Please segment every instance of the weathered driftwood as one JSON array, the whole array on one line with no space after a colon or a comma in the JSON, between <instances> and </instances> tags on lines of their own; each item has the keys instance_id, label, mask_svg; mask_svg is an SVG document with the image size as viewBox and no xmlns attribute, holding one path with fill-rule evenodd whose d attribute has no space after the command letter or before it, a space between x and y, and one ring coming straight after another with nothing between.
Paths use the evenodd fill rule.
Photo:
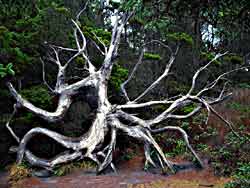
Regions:
<instances>
[{"instance_id":1,"label":"weathered driftwood","mask_svg":"<svg viewBox=\"0 0 250 188\"><path fill-rule=\"evenodd\" d=\"M9 125L9 120L6 125L8 129L19 144L17 152L17 162L20 164L25 157L32 165L48 169L53 169L56 165L82 158L90 158L98 164L97 173L110 166L115 170L112 154L115 149L117 135L117 131L122 131L131 137L138 139L144 143L145 156L146 158L145 165L151 164L152 165L160 164L164 172L167 168L174 172L173 163L169 161L160 147L154 139L153 135L166 131L177 131L181 133L187 146L202 168L202 161L195 152L189 142L187 133L180 127L168 126L159 128L162 121L170 119L185 119L194 115L204 108L207 109L208 113L213 113L223 119L211 106L222 101L232 94L224 94L224 87L219 96L213 98L205 96L206 92L210 91L217 85L218 81L230 72L224 73L198 92L194 91L198 77L205 69L224 54L220 54L198 70L193 77L192 85L186 94L160 100L142 102L138 102L145 97L145 95L159 84L161 80L167 77L175 60L179 47L173 52L170 47L163 43L155 40L145 44L142 48L151 43L156 43L169 50L171 55L161 76L140 94L135 99L131 100L126 90L126 85L133 77L136 70L142 62L143 58L144 49L142 49L138 62L127 80L121 85L121 89L127 101L125 104L111 104L107 97L108 83L112 69L117 57L117 53L122 33L125 25L133 13L125 13L117 12L116 19L112 32L112 38L109 46L105 46L101 41L102 47L96 46L100 53L104 55L104 59L102 67L98 70L92 63L86 52L87 44L86 39L77 22L82 11L78 15L76 21L72 20L74 27L74 33L77 49L49 45L54 52L55 58L49 57L49 60L55 64L58 68L57 81L54 89L46 82L44 64L43 60L43 81L50 91L59 96L58 105L54 112L49 112L34 105L18 93L11 83L7 83L10 92L16 101L12 118L19 107L24 108L38 116L49 122L56 122L63 118L72 103L72 96L78 95L80 89L90 86L95 89L98 107L97 108L96 116L88 132L80 137L76 138L67 137L53 131L43 128L33 128L20 139L16 135ZM38 134L42 134L51 138L69 150L49 160L38 158L26 147L31 138L35 137ZM86 61L85 71L88 70L88 76L72 84L67 83L65 74L68 66L78 56L83 57ZM166 109L155 117L149 120L145 120L127 112L128 109L142 108L160 104L162 105L166 104ZM178 115L175 111L191 104L196 104L197 106L193 111L185 115ZM69 51L75 53L65 64L61 64L59 52ZM103 146L105 136L111 132L111 139L109 145ZM154 161L151 157L150 150L155 150L159 161ZM122 123L121 119L125 120L135 126L129 126ZM230 126L229 122L225 121Z\"/></svg>"}]
</instances>

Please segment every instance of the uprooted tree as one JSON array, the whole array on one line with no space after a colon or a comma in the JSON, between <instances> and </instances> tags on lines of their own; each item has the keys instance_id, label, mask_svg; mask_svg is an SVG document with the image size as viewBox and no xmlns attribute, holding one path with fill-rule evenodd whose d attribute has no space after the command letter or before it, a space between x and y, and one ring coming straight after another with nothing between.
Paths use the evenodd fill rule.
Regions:
<instances>
[{"instance_id":1,"label":"uprooted tree","mask_svg":"<svg viewBox=\"0 0 250 188\"><path fill-rule=\"evenodd\" d=\"M104 57L103 65L97 70L87 53L88 42L79 24L79 18L84 9L77 15L76 20L72 20L74 27L74 38L77 48L69 48L60 46L50 45L55 57L48 57L49 61L53 62L58 68L56 84L52 87L46 82L45 69L45 65L43 59L43 79L44 83L52 93L58 97L58 104L55 112L50 112L33 105L29 100L22 97L14 87L12 83L8 82L7 85L11 94L16 100L12 117L13 117L19 108L24 108L30 112L50 123L57 122L63 118L73 101L74 96L81 95L80 90L94 89L98 106L94 119L90 128L87 133L77 138L67 137L56 132L43 128L34 128L29 131L21 138L17 136L10 126L10 119L7 123L6 126L19 145L17 151L17 163L21 163L25 158L31 165L51 170L60 164L70 162L74 160L87 158L93 160L97 165L97 172L100 172L109 166L114 170L113 155L116 145L118 131L122 131L129 136L139 140L144 144L145 158L145 165L151 164L153 166L160 165L163 170L169 169L174 172L173 163L167 159L162 150L155 140L153 135L161 133L165 131L176 131L181 133L187 146L201 167L203 166L202 162L189 143L188 135L181 127L175 126L161 126L161 122L171 119L185 119L193 116L203 109L207 110L208 114L213 113L231 127L230 123L223 119L214 109L212 105L219 103L231 95L231 93L225 93L225 87L222 88L218 96L213 97L206 95L218 85L219 81L234 70L222 74L209 83L204 88L197 90L197 82L199 77L210 65L225 54L218 54L204 66L197 70L192 79L192 83L188 92L184 95L180 95L162 100L153 100L147 101L145 96L159 84L164 79L169 76L171 68L175 61L179 48L179 46L174 50L164 43L156 40L146 42L142 47L138 61L128 78L121 86L121 91L126 101L124 104L111 104L108 98L108 82L110 78L112 69L117 60L120 41L125 26L134 13L134 10L117 10L113 12L113 17L114 21L112 31L112 37L109 45L105 44L95 36L98 42L94 41L95 46ZM129 95L126 90L126 85L132 80L138 68L143 62L143 58L145 50L152 43L158 44L170 52L170 58L166 60L165 70L153 83L134 99L130 99ZM68 150L60 154L51 159L46 159L40 158L27 149L27 145L30 140L38 134L46 135L66 148ZM88 75L75 83L67 83L66 73L69 66L78 56L86 60L84 72L88 71ZM134 109L141 109L157 105L165 105L166 109L155 117L149 119L143 119L129 112ZM179 110L195 103L195 108L190 112L186 114L178 114ZM63 52L74 54L66 62L62 62L60 57ZM150 154L153 149L156 153L157 158L153 159ZM109 143L104 142L104 139L108 134L110 137Z\"/></svg>"}]
</instances>

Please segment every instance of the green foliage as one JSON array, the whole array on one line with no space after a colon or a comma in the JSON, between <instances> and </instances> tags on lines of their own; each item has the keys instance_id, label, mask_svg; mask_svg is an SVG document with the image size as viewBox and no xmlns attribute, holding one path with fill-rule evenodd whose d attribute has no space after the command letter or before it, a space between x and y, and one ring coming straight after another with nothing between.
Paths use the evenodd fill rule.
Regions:
<instances>
[{"instance_id":1,"label":"green foliage","mask_svg":"<svg viewBox=\"0 0 250 188\"><path fill-rule=\"evenodd\" d=\"M188 130L189 126L189 122L183 121L181 124L181 128L185 129L183 130Z\"/></svg>"},{"instance_id":2,"label":"green foliage","mask_svg":"<svg viewBox=\"0 0 250 188\"><path fill-rule=\"evenodd\" d=\"M121 160L128 161L132 159L136 154L136 153L129 152L129 153L124 154L121 158Z\"/></svg>"},{"instance_id":3,"label":"green foliage","mask_svg":"<svg viewBox=\"0 0 250 188\"><path fill-rule=\"evenodd\" d=\"M113 8L118 9L120 7L121 3L119 0L118 1L114 0L111 0L110 3L111 4Z\"/></svg>"},{"instance_id":4,"label":"green foliage","mask_svg":"<svg viewBox=\"0 0 250 188\"><path fill-rule=\"evenodd\" d=\"M246 179L250 180L250 163L239 163L239 165L238 163L239 167L236 173L237 176L239 177L243 177L243 175Z\"/></svg>"},{"instance_id":5,"label":"green foliage","mask_svg":"<svg viewBox=\"0 0 250 188\"><path fill-rule=\"evenodd\" d=\"M172 23L171 19L168 17L161 17L163 18L153 20L145 21L145 19L141 18L141 20L144 20L144 25L143 23L145 29L150 31L159 32L163 35L167 28L169 28Z\"/></svg>"},{"instance_id":6,"label":"green foliage","mask_svg":"<svg viewBox=\"0 0 250 188\"><path fill-rule=\"evenodd\" d=\"M231 152L230 151L225 149L226 148L221 148L219 151L221 157L225 160L229 160L232 156Z\"/></svg>"},{"instance_id":7,"label":"green foliage","mask_svg":"<svg viewBox=\"0 0 250 188\"><path fill-rule=\"evenodd\" d=\"M52 14L62 14L68 17L70 13L68 9L63 6L64 2L61 0L48 1L42 0L31 2L27 0L0 1L1 6L0 23L1 23L0 30L0 62L5 65L12 62L17 76L23 75L23 72L30 68L30 64L34 64L39 62L38 58L41 54L41 44L44 40L48 41L48 37L53 37L55 33L48 33L49 27L48 16Z\"/></svg>"},{"instance_id":8,"label":"green foliage","mask_svg":"<svg viewBox=\"0 0 250 188\"><path fill-rule=\"evenodd\" d=\"M5 26L0 26L0 36L3 36L8 30Z\"/></svg>"},{"instance_id":9,"label":"green foliage","mask_svg":"<svg viewBox=\"0 0 250 188\"><path fill-rule=\"evenodd\" d=\"M2 48L6 48L5 49L10 47L12 40L13 36L13 32L9 32L9 30L4 26L0 26L0 39L1 43L0 43Z\"/></svg>"},{"instance_id":10,"label":"green foliage","mask_svg":"<svg viewBox=\"0 0 250 188\"><path fill-rule=\"evenodd\" d=\"M217 135L218 135L218 133L217 129L209 126L210 127L207 127L206 131L204 131L201 135L200 133L199 137L204 138L213 137Z\"/></svg>"},{"instance_id":11,"label":"green foliage","mask_svg":"<svg viewBox=\"0 0 250 188\"><path fill-rule=\"evenodd\" d=\"M230 54L232 55L228 55L223 58L223 60L224 60L233 64L243 64L244 62L242 57L238 55L234 54Z\"/></svg>"},{"instance_id":12,"label":"green foliage","mask_svg":"<svg viewBox=\"0 0 250 188\"><path fill-rule=\"evenodd\" d=\"M239 88L246 88L250 89L250 84L248 83L241 83L237 85Z\"/></svg>"},{"instance_id":13,"label":"green foliage","mask_svg":"<svg viewBox=\"0 0 250 188\"><path fill-rule=\"evenodd\" d=\"M186 151L186 145L184 141L182 140L177 140L176 142L176 146L173 151L173 152L175 155L179 155L185 153Z\"/></svg>"},{"instance_id":14,"label":"green foliage","mask_svg":"<svg viewBox=\"0 0 250 188\"><path fill-rule=\"evenodd\" d=\"M193 117L193 123L198 124L196 125L201 125L202 124L206 121L207 117L207 113L203 111L202 112Z\"/></svg>"},{"instance_id":15,"label":"green foliage","mask_svg":"<svg viewBox=\"0 0 250 188\"><path fill-rule=\"evenodd\" d=\"M25 89L24 89L20 92L23 97L27 99L35 105L36 105L42 108L46 109L50 107L51 107L52 103L52 98L47 89L44 87L40 85L36 85L38 86L32 86L31 88Z\"/></svg>"},{"instance_id":16,"label":"green foliage","mask_svg":"<svg viewBox=\"0 0 250 188\"><path fill-rule=\"evenodd\" d=\"M206 144L199 143L199 145L198 143L196 147L197 149L197 150L201 151L205 151L205 152L209 150L209 146Z\"/></svg>"},{"instance_id":17,"label":"green foliage","mask_svg":"<svg viewBox=\"0 0 250 188\"><path fill-rule=\"evenodd\" d=\"M143 4L143 1L141 0L126 0L128 1L123 1L120 6L120 9L125 11L138 10L136 11L140 10Z\"/></svg>"},{"instance_id":18,"label":"green foliage","mask_svg":"<svg viewBox=\"0 0 250 188\"><path fill-rule=\"evenodd\" d=\"M65 164L55 169L54 174L54 175L59 176L64 176L72 172L77 169L86 169L84 170L94 169L96 167L95 163L94 163L90 161L79 161L81 162L76 162L68 164Z\"/></svg>"},{"instance_id":19,"label":"green foliage","mask_svg":"<svg viewBox=\"0 0 250 188\"><path fill-rule=\"evenodd\" d=\"M3 78L8 75L14 76L15 75L15 71L13 69L13 65L14 64L11 63L7 64L4 68L4 65L2 64L0 64L0 78Z\"/></svg>"},{"instance_id":20,"label":"green foliage","mask_svg":"<svg viewBox=\"0 0 250 188\"><path fill-rule=\"evenodd\" d=\"M83 32L86 37L90 38L96 42L99 46L102 46L100 42L99 41L100 39L100 41L106 45L109 45L111 40L111 32L104 30L106 29L97 28L88 26L83 26L83 28L82 26ZM98 41L98 37L99 39Z\"/></svg>"},{"instance_id":21,"label":"green foliage","mask_svg":"<svg viewBox=\"0 0 250 188\"><path fill-rule=\"evenodd\" d=\"M211 61L215 58L215 54L211 52L201 52L201 59L202 59L209 62L210 61ZM220 66L221 64L222 63L218 60L214 60L216 61L213 61L214 64Z\"/></svg>"},{"instance_id":22,"label":"green foliage","mask_svg":"<svg viewBox=\"0 0 250 188\"><path fill-rule=\"evenodd\" d=\"M172 95L180 94L181 93L185 93L189 90L189 86L187 85L185 85L176 81L177 80L172 80L168 82L168 93Z\"/></svg>"},{"instance_id":23,"label":"green foliage","mask_svg":"<svg viewBox=\"0 0 250 188\"><path fill-rule=\"evenodd\" d=\"M229 103L228 102L227 107L238 111L242 113L250 113L250 107L247 105L243 105L239 103L235 102L231 102L233 103Z\"/></svg>"},{"instance_id":24,"label":"green foliage","mask_svg":"<svg viewBox=\"0 0 250 188\"><path fill-rule=\"evenodd\" d=\"M69 164L67 164L62 166L54 171L54 175L57 176L64 176L71 173L75 168L73 164L71 163Z\"/></svg>"},{"instance_id":25,"label":"green foliage","mask_svg":"<svg viewBox=\"0 0 250 188\"><path fill-rule=\"evenodd\" d=\"M249 145L250 137L247 133L246 127L243 126L238 129L238 133L240 134L240 137L238 137L230 131L225 137L224 144L217 147L213 147L208 154L209 155L210 155L212 167L214 168L216 174L221 175L228 175L226 176L234 175L237 170L240 166L239 165L240 163L245 164L249 164L250 160L249 153Z\"/></svg>"},{"instance_id":26,"label":"green foliage","mask_svg":"<svg viewBox=\"0 0 250 188\"><path fill-rule=\"evenodd\" d=\"M126 161L130 160L134 157L135 157L137 153L133 150L129 148L130 149L126 149L124 153L122 154L120 159L124 161Z\"/></svg>"},{"instance_id":27,"label":"green foliage","mask_svg":"<svg viewBox=\"0 0 250 188\"><path fill-rule=\"evenodd\" d=\"M151 53L144 53L144 59L149 60L161 60L161 56L159 54Z\"/></svg>"},{"instance_id":28,"label":"green foliage","mask_svg":"<svg viewBox=\"0 0 250 188\"><path fill-rule=\"evenodd\" d=\"M120 90L120 86L126 79L128 75L128 70L125 68L124 68L118 64L115 64L112 71L110 81L110 83L114 89L118 91Z\"/></svg>"},{"instance_id":29,"label":"green foliage","mask_svg":"<svg viewBox=\"0 0 250 188\"><path fill-rule=\"evenodd\" d=\"M70 10L68 8L62 7L55 7L55 11L66 16L69 16L70 14Z\"/></svg>"},{"instance_id":30,"label":"green foliage","mask_svg":"<svg viewBox=\"0 0 250 188\"><path fill-rule=\"evenodd\" d=\"M19 63L17 62L21 63L24 63L29 62L31 58L25 53L21 51L21 49L17 47L13 48L11 49L13 50L11 50L15 56L16 58L16 62Z\"/></svg>"},{"instance_id":31,"label":"green foliage","mask_svg":"<svg viewBox=\"0 0 250 188\"><path fill-rule=\"evenodd\" d=\"M174 156L183 155L187 150L186 144L183 140L179 139L175 140L177 139L172 140L170 139L167 140L172 142L170 143L175 145L174 149L170 152L166 153L167 156Z\"/></svg>"},{"instance_id":32,"label":"green foliage","mask_svg":"<svg viewBox=\"0 0 250 188\"><path fill-rule=\"evenodd\" d=\"M32 16L28 16L24 18L18 19L16 20L15 25L14 27L26 32L22 34L30 35L34 32L35 32L41 28L41 25L43 21L43 19L46 14L46 10L40 10L37 15L33 17ZM29 27L29 29L25 28L28 27Z\"/></svg>"},{"instance_id":33,"label":"green foliage","mask_svg":"<svg viewBox=\"0 0 250 188\"><path fill-rule=\"evenodd\" d=\"M180 110L183 112L186 114L187 114L193 111L197 106L196 104L191 104L189 105L184 107Z\"/></svg>"},{"instance_id":34,"label":"green foliage","mask_svg":"<svg viewBox=\"0 0 250 188\"><path fill-rule=\"evenodd\" d=\"M1 88L0 93L0 98L7 98L11 96L9 91L10 90Z\"/></svg>"},{"instance_id":35,"label":"green foliage","mask_svg":"<svg viewBox=\"0 0 250 188\"><path fill-rule=\"evenodd\" d=\"M8 58L0 59L3 63L4 64L11 64L8 62L14 62L13 64L17 73L20 73L23 68L24 64L29 62L32 60L31 55L31 53L33 57L37 53L33 53L35 49L35 48L29 51L26 49L32 48L32 42L33 44L35 39L36 41L35 35L38 33L34 32L30 32L28 33L22 30L24 23L24 21L18 20L15 26L17 30L21 30L24 32L20 32L8 31L10 30L6 28L8 27L2 26L2 28L0 34L0 44L2 44L0 51L0 54ZM26 28L30 28L32 27L29 23L25 26L25 30Z\"/></svg>"},{"instance_id":36,"label":"green foliage","mask_svg":"<svg viewBox=\"0 0 250 188\"><path fill-rule=\"evenodd\" d=\"M156 113L160 113L167 109L169 105L165 105L161 104L160 105L156 105L152 107L153 111Z\"/></svg>"},{"instance_id":37,"label":"green foliage","mask_svg":"<svg viewBox=\"0 0 250 188\"><path fill-rule=\"evenodd\" d=\"M226 135L225 138L226 142L230 144L230 145L236 149L245 149L240 147L244 146L242 145L249 144L250 139L250 135L245 134L243 133L247 133L246 128L243 126L241 126L239 131L244 134L241 135L241 137L237 137L236 135L231 132Z\"/></svg>"},{"instance_id":38,"label":"green foliage","mask_svg":"<svg viewBox=\"0 0 250 188\"><path fill-rule=\"evenodd\" d=\"M194 140L200 143L201 140L213 138L218 136L218 130L216 128L209 126L207 126L205 130L204 128L202 132L203 133L197 134L194 136ZM196 121L196 126L199 126L200 124L204 124L204 121L206 121L207 115L204 114L206 113L200 113L201 117L199 118L200 120L197 123L197 120L194 120L192 123L194 123ZM202 118L201 120L200 118Z\"/></svg>"},{"instance_id":39,"label":"green foliage","mask_svg":"<svg viewBox=\"0 0 250 188\"><path fill-rule=\"evenodd\" d=\"M188 35L187 33L181 32L177 32L173 33L167 33L166 36L168 40L179 42L192 46L193 45L193 41L192 36Z\"/></svg>"},{"instance_id":40,"label":"green foliage","mask_svg":"<svg viewBox=\"0 0 250 188\"><path fill-rule=\"evenodd\" d=\"M20 117L15 118L15 124L18 125L22 125L34 127L43 126L39 120L34 117L36 117L33 113L29 112L27 112L23 113Z\"/></svg>"},{"instance_id":41,"label":"green foliage","mask_svg":"<svg viewBox=\"0 0 250 188\"><path fill-rule=\"evenodd\" d=\"M234 174L233 176L234 180L231 182L226 184L225 187L226 188L249 188L250 186L250 163L238 163L238 168Z\"/></svg>"},{"instance_id":42,"label":"green foliage","mask_svg":"<svg viewBox=\"0 0 250 188\"><path fill-rule=\"evenodd\" d=\"M145 21L145 19L144 21L141 17L135 16L131 18L129 22L131 24L145 25L146 24Z\"/></svg>"},{"instance_id":43,"label":"green foliage","mask_svg":"<svg viewBox=\"0 0 250 188\"><path fill-rule=\"evenodd\" d=\"M24 48L27 45L31 45L26 42L29 42L31 36L27 36L23 33L12 32L7 29L6 27L2 26L0 27L3 29L0 29L0 44L2 44L0 51L0 55L1 54L7 57L8 58L2 59L0 59L3 63L3 64L7 64L7 66L11 66L15 65L15 68L18 73L19 71L18 66L20 69L20 64L26 63L31 61L32 58L25 52L20 48ZM10 74L14 75L14 73L13 71L9 71ZM15 62L14 64L13 64L8 61Z\"/></svg>"},{"instance_id":44,"label":"green foliage","mask_svg":"<svg viewBox=\"0 0 250 188\"><path fill-rule=\"evenodd\" d=\"M85 59L82 57L77 57L75 61L76 61L76 63L80 65L84 65L85 63Z\"/></svg>"}]
</instances>

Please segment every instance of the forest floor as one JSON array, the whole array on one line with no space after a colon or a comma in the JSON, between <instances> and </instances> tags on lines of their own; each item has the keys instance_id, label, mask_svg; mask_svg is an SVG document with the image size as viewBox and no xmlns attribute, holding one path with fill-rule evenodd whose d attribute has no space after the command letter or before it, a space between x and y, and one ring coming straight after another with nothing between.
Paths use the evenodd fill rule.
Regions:
<instances>
[{"instance_id":1,"label":"forest floor","mask_svg":"<svg viewBox=\"0 0 250 188\"><path fill-rule=\"evenodd\" d=\"M176 174L172 175L161 175L160 171L156 170L156 171L147 172L143 170L143 157L139 156L132 157L132 159L125 161L118 165L118 174L110 173L103 175L96 176L90 169L90 171L78 170L68 175L61 177L56 177L42 178L32 177L19 181L17 185L16 185L11 188L81 188L148 188L205 188L209 187L216 188L223 188L226 182L230 181L230 179L222 177L215 176L212 169L206 164L206 168L202 170L195 168L190 162L188 163L181 159L175 158L174 161L180 163L182 167ZM0 188L8 188L6 181L6 176L2 176L2 180L0 183Z\"/></svg>"}]
</instances>

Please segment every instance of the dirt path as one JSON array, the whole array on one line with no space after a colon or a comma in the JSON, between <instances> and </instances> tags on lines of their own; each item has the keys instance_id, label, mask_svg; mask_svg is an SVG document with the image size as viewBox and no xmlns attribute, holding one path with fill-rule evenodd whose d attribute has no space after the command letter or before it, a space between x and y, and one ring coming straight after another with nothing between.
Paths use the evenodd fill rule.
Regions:
<instances>
[{"instance_id":1,"label":"dirt path","mask_svg":"<svg viewBox=\"0 0 250 188\"><path fill-rule=\"evenodd\" d=\"M39 178L33 177L23 180L15 187L20 188L206 188L210 187L215 188L223 188L225 182L230 180L226 178L222 178L214 176L212 171L208 168L202 170L198 170L191 167L191 169L187 168L179 171L177 174L169 176L164 176L159 174L159 172L154 173L150 172L146 172L142 170L143 162L143 157L137 157L132 160L126 162L120 165L120 168L118 169L119 175L113 174L103 175L97 176L93 173L89 172L78 171L66 176L62 177ZM182 166L189 166L191 165L186 163Z\"/></svg>"}]
</instances>

